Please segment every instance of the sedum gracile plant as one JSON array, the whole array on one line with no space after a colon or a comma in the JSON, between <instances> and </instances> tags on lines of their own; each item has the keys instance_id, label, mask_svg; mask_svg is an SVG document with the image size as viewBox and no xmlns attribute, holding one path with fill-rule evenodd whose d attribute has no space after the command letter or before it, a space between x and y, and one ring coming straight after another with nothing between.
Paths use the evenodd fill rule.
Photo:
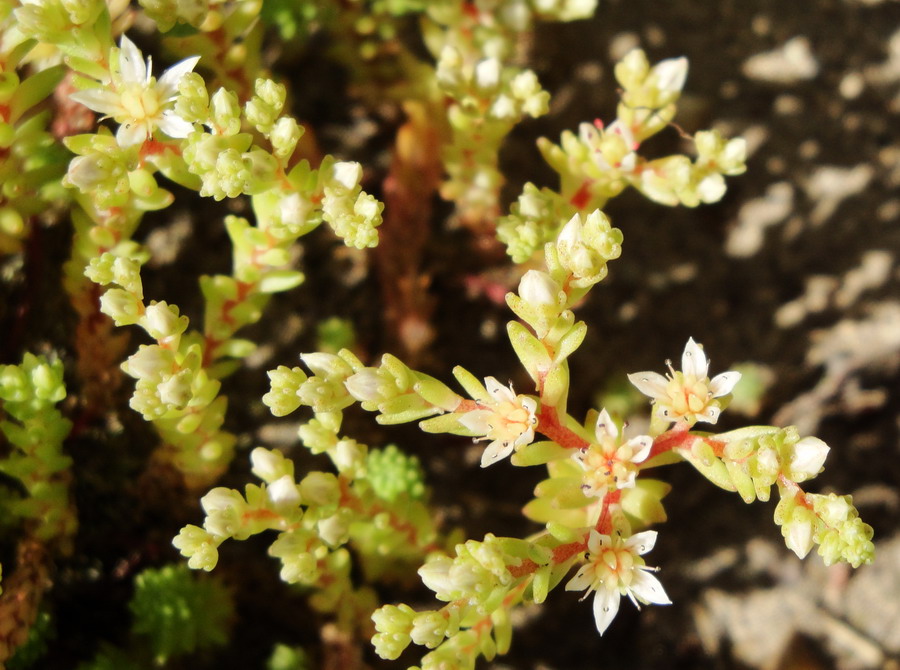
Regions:
<instances>
[{"instance_id":1,"label":"sedum gracile plant","mask_svg":"<svg viewBox=\"0 0 900 670\"><path fill-rule=\"evenodd\" d=\"M574 312L623 251L623 236L602 209L629 186L660 205L693 207L723 198L726 178L744 172L745 143L711 130L688 135L693 155L648 156L644 141L671 127L688 69L684 57L651 64L641 50L630 51L614 69L621 96L614 119L583 124L556 142L540 139L539 152L560 178L557 190L528 183L505 215L501 209L498 149L518 121L547 113L550 96L516 59L518 41L539 21L584 19L595 11L595 0L483 0L221 1L143 0L138 9L118 0L0 0L0 169L4 176L0 220L0 251L17 254L48 220L42 213L68 214L74 233L63 282L79 322L71 348L85 423L103 415L129 376L130 407L153 426L158 444L147 475L201 494L202 525L186 525L173 541L192 569L214 570L223 543L266 533L284 583L306 587L310 604L346 635L370 638L379 657L396 660L411 643L424 648L420 668L467 668L510 649L514 609L543 601L559 586L589 601L599 635L612 625L624 596L637 606L671 604L663 583L645 558L654 546L670 486L655 476L659 467L687 460L704 478L750 502L779 496L774 516L789 548L802 558L815 547L826 562L870 563L872 529L860 520L849 496L806 493L801 485L822 471L829 447L791 427L753 426L717 433L714 429L742 375L731 370L712 375L704 347L689 338L678 370L634 372L627 378L650 402L647 433L637 435L599 406L582 417L569 414L570 357L583 343L588 327ZM298 438L312 454L327 456L329 468L301 470L279 450L258 446L249 453L254 478L242 491L215 485L233 460L239 438L225 427L229 409L222 382L260 345L238 332L262 320L273 295L297 288L306 278L296 265L302 238L323 225L349 248L375 250L389 322L407 352L426 346L429 308L421 293L429 277L418 264L435 192L454 205L453 219L469 229L476 250L505 248L521 279L507 296L509 343L531 381L524 389L453 367L457 390L386 353L377 362L347 348L301 354L302 366L273 368L264 404L279 418L306 407ZM482 442L481 466L503 478L508 467L539 467L546 473L522 513L542 530L523 538L489 534L477 541L441 526L419 460L396 445L374 446L343 432L345 411L358 404L382 425L418 422L419 429ZM12 447L2 470L22 483L22 497L9 506L22 520L33 552L70 552L76 517L68 493L71 460L59 449L72 424L53 406L65 397L62 364L26 354L22 364L0 369L4 435ZM385 100L404 114L381 202L363 188L369 177L359 163L318 153L313 129L291 113L294 91L272 71L265 40L277 37L282 48L307 44L318 31L330 34L329 56L349 68L352 94L372 105ZM171 302L146 295L143 268L153 257L137 228L177 202L176 197L234 204L223 222L231 248L231 273L201 276L202 325ZM224 590L172 570L144 573L132 605L136 632L155 640L154 662L224 642L232 605ZM417 574L438 601L431 610L381 602L377 587ZM37 609L32 609L0 648L7 659L21 643ZM126 651L107 649L95 667L142 663ZM136 44L160 44L173 63L160 69ZM222 610L208 629L186 623L208 606ZM421 27L422 50L404 47L411 18ZM39 592L44 576L26 575L12 585ZM119 327L137 326L145 342L132 347ZM154 601L181 603L155 613ZM339 323L339 341L354 339Z\"/></svg>"}]
</instances>

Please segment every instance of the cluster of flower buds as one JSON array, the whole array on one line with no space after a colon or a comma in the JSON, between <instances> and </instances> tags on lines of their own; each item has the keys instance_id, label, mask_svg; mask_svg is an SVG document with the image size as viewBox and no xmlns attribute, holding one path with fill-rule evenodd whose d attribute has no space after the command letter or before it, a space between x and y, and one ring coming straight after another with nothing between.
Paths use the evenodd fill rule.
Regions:
<instances>
[{"instance_id":1,"label":"cluster of flower buds","mask_svg":"<svg viewBox=\"0 0 900 670\"><path fill-rule=\"evenodd\" d=\"M528 184L509 215L500 220L498 235L516 262L523 262L557 235L560 220L566 220L575 213L599 209L629 186L635 187L652 200L671 207L680 204L689 206L719 201L725 192L724 175L736 175L745 171L746 142L740 138L726 140L716 131L700 131L693 137L697 156L695 160L681 154L650 160L638 153L641 143L671 124L687 73L687 62L685 58L669 59L651 66L642 50L632 50L615 68L616 78L623 89L616 119L607 126L599 121L581 124L577 134L565 130L558 146L541 137L539 147L546 161L560 175L561 183L558 193Z\"/></svg>"},{"instance_id":2,"label":"cluster of flower buds","mask_svg":"<svg viewBox=\"0 0 900 670\"><path fill-rule=\"evenodd\" d=\"M805 557L814 546L818 545L818 552L827 566L843 560L855 567L870 563L874 557L873 528L861 520L849 494L842 496L832 493L827 495L802 493L798 488L788 483L779 485L781 498L774 515L776 524L780 526L787 546L801 558Z\"/></svg>"},{"instance_id":3,"label":"cluster of flower buds","mask_svg":"<svg viewBox=\"0 0 900 670\"><path fill-rule=\"evenodd\" d=\"M519 601L526 590L541 588L532 584L538 579L529 574L523 578L514 576L513 571L527 561L535 566L550 564L551 551L546 547L513 538L500 538L489 534L480 542L472 540L455 546L455 556L438 555L430 557L419 570L423 583L434 592L438 599L450 603L441 609L417 612L405 605L387 605L377 610L372 616L377 632L373 639L377 654L387 659L396 659L411 642L434 650L422 658L421 667L438 668L469 658L473 664L479 654L489 659L498 653L505 653L511 642L511 626L508 614L510 604ZM544 575L544 595L550 578L548 565Z\"/></svg>"},{"instance_id":4,"label":"cluster of flower buds","mask_svg":"<svg viewBox=\"0 0 900 670\"><path fill-rule=\"evenodd\" d=\"M456 203L460 219L469 225L493 227L493 220L499 209L499 191L504 181L498 167L498 151L503 140L515 124L527 116L537 117L547 113L550 95L542 89L535 73L508 64L515 47L516 35L531 28L536 19L566 21L590 16L596 5L596 0L584 0L580 2L543 2L534 4L523 2L428 3L424 31L426 45L437 60L435 80L448 101L447 114L452 136L444 151L443 161L448 177L441 190L442 196Z\"/></svg>"}]
</instances>

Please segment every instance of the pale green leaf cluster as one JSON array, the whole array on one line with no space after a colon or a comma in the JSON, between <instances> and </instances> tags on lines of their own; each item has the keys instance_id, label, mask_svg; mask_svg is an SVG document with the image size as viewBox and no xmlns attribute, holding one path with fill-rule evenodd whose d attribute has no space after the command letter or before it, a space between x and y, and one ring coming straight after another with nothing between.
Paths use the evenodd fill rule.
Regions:
<instances>
[{"instance_id":1,"label":"pale green leaf cluster","mask_svg":"<svg viewBox=\"0 0 900 670\"><path fill-rule=\"evenodd\" d=\"M193 573L184 565L167 565L160 568L146 568L134 578L134 590L128 605L131 616L132 642L124 648L105 644L90 662L80 664L77 670L137 670L149 667L165 667L180 657L200 652L206 652L227 643L235 612L231 591L217 578Z\"/></svg>"},{"instance_id":2,"label":"pale green leaf cluster","mask_svg":"<svg viewBox=\"0 0 900 670\"><path fill-rule=\"evenodd\" d=\"M73 426L56 407L66 396L62 362L26 353L21 364L0 366L0 408L5 416L0 423L0 430L12 448L8 455L0 461L0 472L19 481L26 492L23 498L9 501L9 512L26 522L28 532L45 543L58 545L63 549L69 547L77 526L77 517L69 490L71 458L63 452L63 443Z\"/></svg>"},{"instance_id":3,"label":"pale green leaf cluster","mask_svg":"<svg viewBox=\"0 0 900 670\"><path fill-rule=\"evenodd\" d=\"M132 630L149 640L155 662L162 665L173 657L226 644L234 608L231 596L225 586L216 579L194 574L184 566L170 566L145 570L135 577L135 590L129 605L133 617Z\"/></svg>"},{"instance_id":4,"label":"pale green leaf cluster","mask_svg":"<svg viewBox=\"0 0 900 670\"><path fill-rule=\"evenodd\" d=\"M395 444L391 444L382 449L374 449L369 452L366 465L367 477L376 495L385 500L392 502L404 493L413 499L422 499L425 494L424 472L419 461L415 456L405 454Z\"/></svg>"},{"instance_id":5,"label":"pale green leaf cluster","mask_svg":"<svg viewBox=\"0 0 900 670\"><path fill-rule=\"evenodd\" d=\"M20 248L21 242L29 233L31 219L64 198L65 194L59 183L65 159L62 150L47 131L50 115L49 110L38 111L37 106L49 96L65 74L63 66L49 67L28 76L17 70L36 44L31 40L18 42L8 39L0 43L0 141L0 191L3 200L0 206L0 253L10 253ZM7 36L16 20L10 5L0 3L0 31Z\"/></svg>"}]
</instances>

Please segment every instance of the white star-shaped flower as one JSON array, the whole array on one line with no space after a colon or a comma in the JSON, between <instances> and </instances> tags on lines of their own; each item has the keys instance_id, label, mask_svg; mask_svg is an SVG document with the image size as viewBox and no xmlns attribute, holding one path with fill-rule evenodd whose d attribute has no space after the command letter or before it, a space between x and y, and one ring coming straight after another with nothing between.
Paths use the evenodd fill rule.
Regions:
<instances>
[{"instance_id":1,"label":"white star-shaped flower","mask_svg":"<svg viewBox=\"0 0 900 670\"><path fill-rule=\"evenodd\" d=\"M111 60L113 64L109 81L100 82L100 86L71 94L70 98L116 121L119 125L116 137L120 146L126 147L141 143L151 138L157 127L172 138L184 138L193 131L193 125L173 112L172 105L177 95L179 81L196 66L200 56L185 59L167 69L158 80L152 76L152 59L148 57L145 65L142 53L124 34Z\"/></svg>"},{"instance_id":2,"label":"white star-shaped flower","mask_svg":"<svg viewBox=\"0 0 900 670\"><path fill-rule=\"evenodd\" d=\"M637 389L652 399L656 409L662 417L671 421L685 421L691 424L701 420L715 425L721 413L722 404L718 399L731 393L742 375L736 371L730 371L719 374L710 381L708 377L709 362L701 346L690 337L682 355L682 371L675 371L669 363L670 375L664 376L652 371L646 371L629 374L628 378Z\"/></svg>"},{"instance_id":3,"label":"white star-shaped flower","mask_svg":"<svg viewBox=\"0 0 900 670\"><path fill-rule=\"evenodd\" d=\"M627 595L639 610L640 604L672 604L659 580L650 573L657 569L646 566L642 555L653 549L657 535L656 531L645 531L634 535L623 541L620 535L603 535L595 530L591 530L588 543L587 561L565 587L566 591L587 590L582 600L594 591L593 611L598 632L602 635L615 617L619 608L621 596Z\"/></svg>"},{"instance_id":4,"label":"white star-shaped flower","mask_svg":"<svg viewBox=\"0 0 900 670\"><path fill-rule=\"evenodd\" d=\"M535 399L528 396L516 395L511 386L506 388L493 377L485 377L485 387L490 397L487 401L479 401L480 409L469 411L459 418L459 423L475 434L483 435L483 439L491 441L482 455L481 467L486 467L508 456L519 448L533 441L535 434L537 403Z\"/></svg>"}]
</instances>

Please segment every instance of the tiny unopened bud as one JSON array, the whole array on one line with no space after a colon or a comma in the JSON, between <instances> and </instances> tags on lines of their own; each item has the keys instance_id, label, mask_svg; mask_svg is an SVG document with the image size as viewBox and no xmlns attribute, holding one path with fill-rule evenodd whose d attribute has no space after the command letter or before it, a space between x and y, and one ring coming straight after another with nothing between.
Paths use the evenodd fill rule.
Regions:
<instances>
[{"instance_id":1,"label":"tiny unopened bud","mask_svg":"<svg viewBox=\"0 0 900 670\"><path fill-rule=\"evenodd\" d=\"M799 482L815 477L822 470L825 460L830 449L826 443L817 437L805 437L793 445L789 466L790 475L793 480Z\"/></svg>"},{"instance_id":2,"label":"tiny unopened bud","mask_svg":"<svg viewBox=\"0 0 900 670\"><path fill-rule=\"evenodd\" d=\"M481 61L476 65L475 72L475 78L477 86L482 89L491 89L496 87L499 83L501 66L499 60L495 58L491 58Z\"/></svg>"},{"instance_id":3,"label":"tiny unopened bud","mask_svg":"<svg viewBox=\"0 0 900 670\"><path fill-rule=\"evenodd\" d=\"M559 301L560 286L546 273L535 270L529 270L522 278L519 285L519 296L528 303L537 306L556 306Z\"/></svg>"},{"instance_id":4,"label":"tiny unopened bud","mask_svg":"<svg viewBox=\"0 0 900 670\"><path fill-rule=\"evenodd\" d=\"M794 552L801 559L807 555L814 545L815 516L811 511L804 508L797 508L795 511L791 520L787 525L785 540L786 546Z\"/></svg>"},{"instance_id":5,"label":"tiny unopened bud","mask_svg":"<svg viewBox=\"0 0 900 670\"><path fill-rule=\"evenodd\" d=\"M303 130L292 117L281 117L274 125L270 135L270 140L277 155L283 158L290 156L293 152L299 140L303 134Z\"/></svg>"},{"instance_id":6,"label":"tiny unopened bud","mask_svg":"<svg viewBox=\"0 0 900 670\"><path fill-rule=\"evenodd\" d=\"M348 190L353 190L359 185L362 175L362 168L360 164L355 162L339 162L334 164L333 171L333 177L335 181Z\"/></svg>"},{"instance_id":7,"label":"tiny unopened bud","mask_svg":"<svg viewBox=\"0 0 900 670\"><path fill-rule=\"evenodd\" d=\"M122 367L126 374L137 379L155 379L171 369L174 364L174 353L157 345L140 345L137 352L127 359Z\"/></svg>"},{"instance_id":8,"label":"tiny unopened bud","mask_svg":"<svg viewBox=\"0 0 900 670\"><path fill-rule=\"evenodd\" d=\"M376 368L365 368L351 376L343 383L347 390L352 397L361 402L379 402L384 399L383 393L381 392L382 382Z\"/></svg>"},{"instance_id":9,"label":"tiny unopened bud","mask_svg":"<svg viewBox=\"0 0 900 670\"><path fill-rule=\"evenodd\" d=\"M264 481L270 484L283 476L292 474L293 468L290 461L283 456L279 451L272 450L261 447L256 447L251 453L252 473Z\"/></svg>"},{"instance_id":10,"label":"tiny unopened bud","mask_svg":"<svg viewBox=\"0 0 900 670\"><path fill-rule=\"evenodd\" d=\"M299 484L300 494L304 502L323 506L333 504L337 502L340 496L338 480L333 474L315 471L306 475Z\"/></svg>"},{"instance_id":11,"label":"tiny unopened bud","mask_svg":"<svg viewBox=\"0 0 900 670\"><path fill-rule=\"evenodd\" d=\"M158 340L163 340L169 337L183 333L188 325L186 317L180 316L177 307L169 305L164 302L154 302L146 308L143 318L143 325L151 336Z\"/></svg>"},{"instance_id":12,"label":"tiny unopened bud","mask_svg":"<svg viewBox=\"0 0 900 670\"><path fill-rule=\"evenodd\" d=\"M169 405L176 409L182 409L186 407L192 397L191 383L192 379L192 374L190 370L182 370L159 384L157 388L160 401L164 404Z\"/></svg>"},{"instance_id":13,"label":"tiny unopened bud","mask_svg":"<svg viewBox=\"0 0 900 670\"><path fill-rule=\"evenodd\" d=\"M450 575L450 571L453 565L453 561L448 557L444 556L440 556L428 561L417 570L425 586L434 592L439 599L444 600L450 600L449 594L454 590L454 585Z\"/></svg>"},{"instance_id":14,"label":"tiny unopened bud","mask_svg":"<svg viewBox=\"0 0 900 670\"><path fill-rule=\"evenodd\" d=\"M286 474L275 481L267 487L267 495L271 503L277 507L287 507L299 505L301 498L300 493L296 484L291 476Z\"/></svg>"},{"instance_id":15,"label":"tiny unopened bud","mask_svg":"<svg viewBox=\"0 0 900 670\"><path fill-rule=\"evenodd\" d=\"M681 91L684 85L686 79L688 67L688 60L684 57L679 58L663 60L654 67L653 71L657 79L657 87L662 91L671 93Z\"/></svg>"},{"instance_id":16,"label":"tiny unopened bud","mask_svg":"<svg viewBox=\"0 0 900 670\"><path fill-rule=\"evenodd\" d=\"M333 547L339 546L346 541L349 527L346 519L343 514L338 513L331 516L318 522L317 527L321 539L329 545Z\"/></svg>"},{"instance_id":17,"label":"tiny unopened bud","mask_svg":"<svg viewBox=\"0 0 900 670\"><path fill-rule=\"evenodd\" d=\"M127 291L113 288L106 291L100 298L101 307L101 311L109 316L113 319L117 326L128 325L132 325L136 323L140 312L140 300L133 294Z\"/></svg>"}]
</instances>

